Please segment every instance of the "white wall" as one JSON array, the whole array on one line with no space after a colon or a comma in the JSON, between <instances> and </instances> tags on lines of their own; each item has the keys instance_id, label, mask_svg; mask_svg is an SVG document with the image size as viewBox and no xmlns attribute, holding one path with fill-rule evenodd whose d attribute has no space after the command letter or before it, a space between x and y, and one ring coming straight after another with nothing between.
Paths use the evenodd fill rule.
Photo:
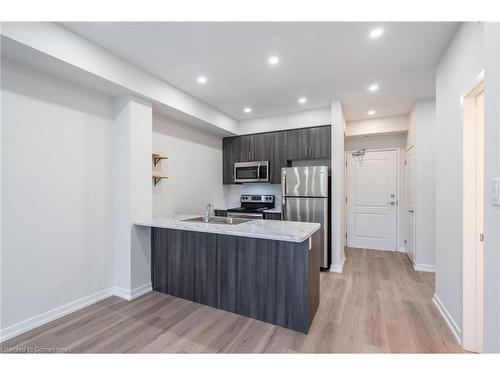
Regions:
<instances>
[{"instance_id":1,"label":"white wall","mask_svg":"<svg viewBox=\"0 0 500 375\"><path fill-rule=\"evenodd\" d=\"M363 136L349 137L345 137L345 145L344 147L346 151L350 151L364 148L369 149L377 149L396 148L400 148L404 150L406 146L406 133L398 133L396 134L369 135Z\"/></svg>"},{"instance_id":2,"label":"white wall","mask_svg":"<svg viewBox=\"0 0 500 375\"><path fill-rule=\"evenodd\" d=\"M402 116L395 116L372 119L363 120L347 122L346 127L346 136L356 136L374 134L396 133L407 132L409 128L408 115L404 115Z\"/></svg>"},{"instance_id":3,"label":"white wall","mask_svg":"<svg viewBox=\"0 0 500 375\"><path fill-rule=\"evenodd\" d=\"M156 174L168 176L167 180L163 180L153 187L153 216L187 213L194 214L202 214L208 202L220 207L225 205L225 198L222 187L222 137L214 135L196 128L156 114L153 119L153 152L163 155L169 158L160 162L154 170Z\"/></svg>"},{"instance_id":4,"label":"white wall","mask_svg":"<svg viewBox=\"0 0 500 375\"><path fill-rule=\"evenodd\" d=\"M413 145L415 146L415 196L416 202L415 215L416 217L415 232L416 244L415 261L417 269L432 269L435 264L435 186L435 151L436 144L435 141L435 99L430 99L417 102L412 110L412 116L415 121L414 135L415 141Z\"/></svg>"},{"instance_id":5,"label":"white wall","mask_svg":"<svg viewBox=\"0 0 500 375\"><path fill-rule=\"evenodd\" d=\"M382 134L351 137L346 137L344 147L346 152L361 149L373 150L378 149L399 149L399 155L400 163L398 171L398 181L400 188L400 194L398 199L399 203L398 216L398 223L399 227L398 236L398 249L404 249L404 185L404 160L406 144L406 133L396 133L394 134Z\"/></svg>"},{"instance_id":6,"label":"white wall","mask_svg":"<svg viewBox=\"0 0 500 375\"><path fill-rule=\"evenodd\" d=\"M113 113L110 99L36 73L3 63L2 70L2 250L1 256L2 334L17 330L14 325L108 288L112 287L111 184L111 152Z\"/></svg>"},{"instance_id":7,"label":"white wall","mask_svg":"<svg viewBox=\"0 0 500 375\"><path fill-rule=\"evenodd\" d=\"M484 352L500 352L500 230L500 207L491 205L491 182L493 178L500 178L500 150L498 146L500 138L500 39L500 23L485 23L485 30L485 193L484 222L485 239L484 246Z\"/></svg>"},{"instance_id":8,"label":"white wall","mask_svg":"<svg viewBox=\"0 0 500 375\"><path fill-rule=\"evenodd\" d=\"M331 222L332 228L332 261L331 270L335 272L342 272L345 257L344 253L345 239L345 164L344 156L345 118L343 112L342 105L339 100L333 100L331 104L332 149L331 160L332 188L331 186L332 214Z\"/></svg>"},{"instance_id":9,"label":"white wall","mask_svg":"<svg viewBox=\"0 0 500 375\"><path fill-rule=\"evenodd\" d=\"M416 120L417 122L416 115L416 107L414 106L410 112L408 118L408 126L409 124L407 135L406 148L407 150L411 148L412 146L416 146L416 125L417 127Z\"/></svg>"},{"instance_id":10,"label":"white wall","mask_svg":"<svg viewBox=\"0 0 500 375\"><path fill-rule=\"evenodd\" d=\"M295 112L278 115L240 121L238 127L238 134L249 134L263 132L284 130L296 128L309 127L327 125L331 123L331 108L329 107L315 109Z\"/></svg>"},{"instance_id":11,"label":"white wall","mask_svg":"<svg viewBox=\"0 0 500 375\"><path fill-rule=\"evenodd\" d=\"M436 231L435 247L436 257L436 296L442 304L456 327L457 333L461 337L462 317L462 185L462 161L463 155L462 148L463 116L460 97L464 95L475 78L483 69L484 65L483 52L483 23L464 23L460 27L440 61L437 68L436 79L436 158L435 166L436 186Z\"/></svg>"}]
</instances>

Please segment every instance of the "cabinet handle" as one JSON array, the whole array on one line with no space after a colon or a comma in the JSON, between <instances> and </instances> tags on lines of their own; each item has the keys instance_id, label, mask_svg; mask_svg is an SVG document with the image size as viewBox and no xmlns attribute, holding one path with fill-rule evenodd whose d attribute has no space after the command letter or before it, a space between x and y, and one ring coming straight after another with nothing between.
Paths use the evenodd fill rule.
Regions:
<instances>
[{"instance_id":1,"label":"cabinet handle","mask_svg":"<svg viewBox=\"0 0 500 375\"><path fill-rule=\"evenodd\" d=\"M304 152L304 156L307 157L308 155L307 147L305 147Z\"/></svg>"},{"instance_id":2,"label":"cabinet handle","mask_svg":"<svg viewBox=\"0 0 500 375\"><path fill-rule=\"evenodd\" d=\"M309 156L312 157L312 147L310 147L309 150Z\"/></svg>"}]
</instances>

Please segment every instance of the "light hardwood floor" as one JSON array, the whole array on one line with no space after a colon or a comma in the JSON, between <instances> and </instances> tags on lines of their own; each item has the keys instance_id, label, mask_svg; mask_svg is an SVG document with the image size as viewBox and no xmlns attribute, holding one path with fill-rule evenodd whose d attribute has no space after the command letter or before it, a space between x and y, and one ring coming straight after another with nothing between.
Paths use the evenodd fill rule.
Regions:
<instances>
[{"instance_id":1,"label":"light hardwood floor","mask_svg":"<svg viewBox=\"0 0 500 375\"><path fill-rule=\"evenodd\" d=\"M221 352L242 353L268 352L279 353L309 352L318 353L437 353L461 352L431 300L434 289L434 274L414 271L405 254L355 249L347 249L343 274L323 272L321 276L320 305L308 335L303 335L283 328L156 292L149 293L131 302L112 297L25 333L2 344L4 348L41 347L50 348L56 347L69 352L112 353L179 353Z\"/></svg>"}]
</instances>

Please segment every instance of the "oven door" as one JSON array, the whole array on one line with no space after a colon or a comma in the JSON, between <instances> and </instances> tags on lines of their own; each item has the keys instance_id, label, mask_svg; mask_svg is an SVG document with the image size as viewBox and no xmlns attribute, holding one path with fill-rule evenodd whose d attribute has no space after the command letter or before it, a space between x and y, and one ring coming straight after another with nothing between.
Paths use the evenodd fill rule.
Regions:
<instances>
[{"instance_id":1,"label":"oven door","mask_svg":"<svg viewBox=\"0 0 500 375\"><path fill-rule=\"evenodd\" d=\"M234 163L234 169L235 183L264 183L269 182L269 161L257 161L253 162L240 162Z\"/></svg>"},{"instance_id":2,"label":"oven door","mask_svg":"<svg viewBox=\"0 0 500 375\"><path fill-rule=\"evenodd\" d=\"M263 219L264 217L263 213L250 213L232 212L227 212L227 216L229 217L236 218L242 218L259 219Z\"/></svg>"}]
</instances>

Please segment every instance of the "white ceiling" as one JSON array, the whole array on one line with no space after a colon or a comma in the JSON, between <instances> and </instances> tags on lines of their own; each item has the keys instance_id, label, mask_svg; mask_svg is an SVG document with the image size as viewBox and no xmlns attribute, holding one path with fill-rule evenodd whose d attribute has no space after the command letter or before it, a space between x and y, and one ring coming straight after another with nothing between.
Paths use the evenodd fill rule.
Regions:
<instances>
[{"instance_id":1,"label":"white ceiling","mask_svg":"<svg viewBox=\"0 0 500 375\"><path fill-rule=\"evenodd\" d=\"M416 100L435 96L435 67L457 28L458 23L338 23L171 23L167 22L155 23L77 22L63 25L158 77L227 114L239 120L327 106L332 98L342 99L347 120L351 121L368 118L367 110L376 109L375 117L407 114ZM367 37L373 27L384 27L384 33L378 40ZM368 93L367 85L378 82L380 89L376 94ZM280 56L280 63L276 66L268 65L268 58L272 55ZM196 80L199 75L207 76L208 82L201 86ZM307 104L299 105L297 101L302 95L308 98ZM254 110L249 114L242 112L246 105Z\"/></svg>"}]
</instances>

